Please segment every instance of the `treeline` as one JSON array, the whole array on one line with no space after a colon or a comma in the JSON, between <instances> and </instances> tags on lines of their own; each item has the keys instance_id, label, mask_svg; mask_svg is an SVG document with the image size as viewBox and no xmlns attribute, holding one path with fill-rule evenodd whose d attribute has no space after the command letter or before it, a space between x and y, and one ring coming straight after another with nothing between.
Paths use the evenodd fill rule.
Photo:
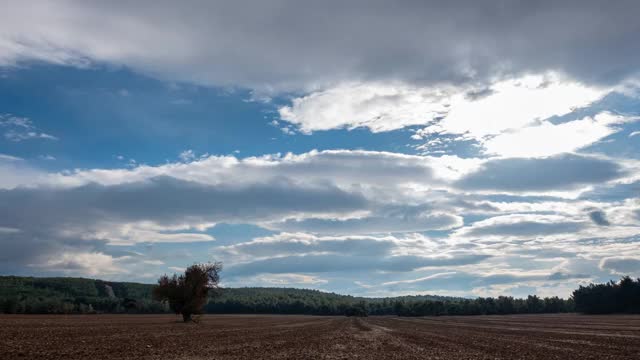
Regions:
<instances>
[{"instance_id":1,"label":"treeline","mask_svg":"<svg viewBox=\"0 0 640 360\"><path fill-rule=\"evenodd\" d=\"M603 284L591 284L588 286L581 286L573 292L572 296L575 302L576 311L584 313L593 314L622 313L640 313L640 279L634 280L627 276L622 278L619 282L611 282Z\"/></svg>"},{"instance_id":2,"label":"treeline","mask_svg":"<svg viewBox=\"0 0 640 360\"><path fill-rule=\"evenodd\" d=\"M563 299L556 297L541 298L533 295L523 299L502 296L495 298L479 298L471 299L425 295L388 298L365 298L342 295L314 290L283 288L245 288L223 289L220 296L210 298L204 308L206 313L229 314L298 314L321 315L350 315L354 316L377 315L419 316L434 315L480 315L578 312L589 313L640 313L640 281L625 277L619 283L594 284L575 290L571 298ZM68 314L73 313L169 313L167 304L152 300L153 285L77 278L41 278L0 276L0 313Z\"/></svg>"},{"instance_id":3,"label":"treeline","mask_svg":"<svg viewBox=\"0 0 640 360\"><path fill-rule=\"evenodd\" d=\"M278 296L268 296L219 299L211 299L205 307L207 313L232 314L299 314L322 315L349 315L356 316L379 315L419 316L460 315L481 315L574 312L574 304L572 299L566 300L557 297L545 298L530 296L524 299L509 297L465 299L451 298L439 300L429 299L387 298L378 299L347 297L349 298L334 298L330 296L302 297L284 293ZM330 295L325 293L319 293L325 295Z\"/></svg>"},{"instance_id":4,"label":"treeline","mask_svg":"<svg viewBox=\"0 0 640 360\"><path fill-rule=\"evenodd\" d=\"M165 304L151 300L152 285L121 282L107 282L100 280L77 278L43 278L4 276L0 276L0 313L35 314L66 314L81 313L85 314L98 313L161 313L168 312L168 308Z\"/></svg>"}]
</instances>

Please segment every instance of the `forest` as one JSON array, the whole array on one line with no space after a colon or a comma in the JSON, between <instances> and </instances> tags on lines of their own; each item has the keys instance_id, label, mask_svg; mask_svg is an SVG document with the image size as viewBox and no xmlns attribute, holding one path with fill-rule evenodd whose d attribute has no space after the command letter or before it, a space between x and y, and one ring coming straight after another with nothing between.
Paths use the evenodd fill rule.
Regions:
<instances>
[{"instance_id":1,"label":"forest","mask_svg":"<svg viewBox=\"0 0 640 360\"><path fill-rule=\"evenodd\" d=\"M640 313L640 279L634 280L625 276L620 281L582 286L575 290L570 298L547 297L543 298L533 295L523 299L504 296L493 298L462 298L426 295L385 298L365 298L305 289L281 288L226 288L209 298L204 308L206 313L229 314L299 314L322 315L354 315L358 316L375 315L419 316L434 315L478 315L579 312L584 313ZM2 276L0 280L0 313L52 314L93 313L170 313L168 305L151 299L154 285L123 282L116 282L79 278L45 278Z\"/></svg>"},{"instance_id":2,"label":"forest","mask_svg":"<svg viewBox=\"0 0 640 360\"><path fill-rule=\"evenodd\" d=\"M617 283L612 281L604 284L591 284L587 286L581 286L572 293L575 300L575 310L579 312L591 314L628 313L640 313L640 279L634 280L626 275Z\"/></svg>"}]
</instances>

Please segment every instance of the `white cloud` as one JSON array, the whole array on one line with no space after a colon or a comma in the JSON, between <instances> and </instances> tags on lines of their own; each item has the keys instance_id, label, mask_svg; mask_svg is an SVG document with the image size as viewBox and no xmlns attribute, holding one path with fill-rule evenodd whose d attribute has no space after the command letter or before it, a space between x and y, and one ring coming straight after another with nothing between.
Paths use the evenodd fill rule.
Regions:
<instances>
[{"instance_id":1,"label":"white cloud","mask_svg":"<svg viewBox=\"0 0 640 360\"><path fill-rule=\"evenodd\" d=\"M9 234L21 232L21 230L16 228L6 227L0 227L0 234Z\"/></svg>"},{"instance_id":2,"label":"white cloud","mask_svg":"<svg viewBox=\"0 0 640 360\"><path fill-rule=\"evenodd\" d=\"M10 114L0 114L0 127L7 128L4 134L5 139L15 142L19 142L27 140L36 139L59 140L57 137L40 131L35 127L29 118L14 116Z\"/></svg>"},{"instance_id":3,"label":"white cloud","mask_svg":"<svg viewBox=\"0 0 640 360\"><path fill-rule=\"evenodd\" d=\"M430 207L411 207L407 206L376 209L366 214L351 216L345 215L339 219L333 218L317 218L307 217L300 219L291 218L284 221L264 224L267 228L284 231L305 231L324 234L368 234L402 232L416 232L432 230L447 230L461 226L464 222L461 216L446 213L439 209L434 209Z\"/></svg>"},{"instance_id":4,"label":"white cloud","mask_svg":"<svg viewBox=\"0 0 640 360\"><path fill-rule=\"evenodd\" d=\"M638 119L603 112L595 116L558 124L554 124L548 121L544 121L538 124L503 133L482 142L488 154L498 155L508 157L541 157L550 156L567 152L572 152L590 145L607 136L619 131L614 126Z\"/></svg>"},{"instance_id":5,"label":"white cloud","mask_svg":"<svg viewBox=\"0 0 640 360\"><path fill-rule=\"evenodd\" d=\"M138 243L184 243L207 242L216 240L212 235L196 232L180 232L191 230L201 231L206 230L208 224L162 225L146 221L148 222L112 223L98 223L93 230L83 227L74 229L70 228L63 231L64 235L68 237L97 240L104 240L113 245L132 245ZM210 224L211 227L216 224Z\"/></svg>"},{"instance_id":6,"label":"white cloud","mask_svg":"<svg viewBox=\"0 0 640 360\"><path fill-rule=\"evenodd\" d=\"M0 154L0 161L8 161L6 162L13 161L21 161L24 159L17 157L5 154Z\"/></svg>"},{"instance_id":7,"label":"white cloud","mask_svg":"<svg viewBox=\"0 0 640 360\"><path fill-rule=\"evenodd\" d=\"M315 276L299 274L271 274L267 275L262 275L256 276L245 280L259 284L267 284L271 286L280 286L303 285L307 286L312 285L326 284L328 281Z\"/></svg>"},{"instance_id":8,"label":"white cloud","mask_svg":"<svg viewBox=\"0 0 640 360\"><path fill-rule=\"evenodd\" d=\"M451 110L443 120L428 128L427 131L434 133L465 135L481 141L488 136L497 135L509 130L520 129L553 116L567 114L576 108L585 106L607 94L611 90L591 87L569 79L564 79L558 74L550 73L543 75L531 75L498 82L490 86L490 94L477 100L469 99L462 94L458 94L451 100Z\"/></svg>"},{"instance_id":9,"label":"white cloud","mask_svg":"<svg viewBox=\"0 0 640 360\"><path fill-rule=\"evenodd\" d=\"M48 154L43 154L45 155L39 155L38 158L42 160L53 161L57 159L53 156Z\"/></svg>"},{"instance_id":10,"label":"white cloud","mask_svg":"<svg viewBox=\"0 0 640 360\"><path fill-rule=\"evenodd\" d=\"M166 264L163 261L159 260L144 260L143 263L145 264L157 266Z\"/></svg>"},{"instance_id":11,"label":"white cloud","mask_svg":"<svg viewBox=\"0 0 640 360\"><path fill-rule=\"evenodd\" d=\"M180 160L181 160L184 162L188 162L193 161L196 157L196 156L193 150L189 149L188 150L182 151L179 155Z\"/></svg>"},{"instance_id":12,"label":"white cloud","mask_svg":"<svg viewBox=\"0 0 640 360\"><path fill-rule=\"evenodd\" d=\"M14 142L18 142L27 140L36 139L59 140L58 138L52 135L40 132L29 131L27 132L18 132L13 130L9 130L4 135L6 139Z\"/></svg>"},{"instance_id":13,"label":"white cloud","mask_svg":"<svg viewBox=\"0 0 640 360\"><path fill-rule=\"evenodd\" d=\"M122 258L118 259L106 254L97 252L80 253L74 252L65 252L38 264L32 264L33 267L44 268L53 271L61 271L70 274L78 274L95 276L102 275L119 274L128 272L118 262L126 259Z\"/></svg>"},{"instance_id":14,"label":"white cloud","mask_svg":"<svg viewBox=\"0 0 640 360\"><path fill-rule=\"evenodd\" d=\"M28 164L28 162L21 158L9 155L0 154L0 189L9 189L31 184L46 183L49 181L45 179L51 174L33 167Z\"/></svg>"},{"instance_id":15,"label":"white cloud","mask_svg":"<svg viewBox=\"0 0 640 360\"><path fill-rule=\"evenodd\" d=\"M445 91L427 88L421 88L399 83L395 84L382 83L378 84L364 83L360 84L346 84L313 93L304 97L293 99L291 106L284 106L279 109L280 119L298 125L301 131L307 133L314 131L344 128L352 129L360 127L365 127L374 132L379 132L395 130L414 125L422 125L428 123L437 117L446 114L448 95Z\"/></svg>"},{"instance_id":16,"label":"white cloud","mask_svg":"<svg viewBox=\"0 0 640 360\"><path fill-rule=\"evenodd\" d=\"M291 106L284 106L279 109L281 119L298 125L303 132L332 129L365 127L374 132L395 130L414 125L433 124L412 137L419 138L429 134L455 134L482 141L488 137L527 127L555 115L565 115L575 108L585 106L607 94L611 89L590 87L573 80L564 79L558 74L551 73L543 75L532 75L495 82L478 97L472 88L447 86L421 87L400 83L370 83L344 84L294 99Z\"/></svg>"}]
</instances>

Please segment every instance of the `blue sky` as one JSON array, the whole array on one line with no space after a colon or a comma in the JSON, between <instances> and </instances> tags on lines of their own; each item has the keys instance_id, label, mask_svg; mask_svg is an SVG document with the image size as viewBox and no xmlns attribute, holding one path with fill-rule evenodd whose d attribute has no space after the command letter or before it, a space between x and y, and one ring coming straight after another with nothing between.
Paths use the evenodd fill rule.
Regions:
<instances>
[{"instance_id":1,"label":"blue sky","mask_svg":"<svg viewBox=\"0 0 640 360\"><path fill-rule=\"evenodd\" d=\"M542 3L535 9L522 4L489 1L482 5L460 1L460 6L405 2L391 8L383 1L303 5L286 1L176 4L172 2L91 4L73 1L27 6L7 0L0 29L0 274L76 276L154 282L161 273L180 271L194 262L217 260L225 263L224 286L292 286L369 296L427 293L466 296L541 294L567 296L577 285L640 274L640 69L636 62L640 48L632 38L640 29L636 21L620 22L638 7L632 1L601 10L598 1L562 2L562 6Z\"/></svg>"}]
</instances>

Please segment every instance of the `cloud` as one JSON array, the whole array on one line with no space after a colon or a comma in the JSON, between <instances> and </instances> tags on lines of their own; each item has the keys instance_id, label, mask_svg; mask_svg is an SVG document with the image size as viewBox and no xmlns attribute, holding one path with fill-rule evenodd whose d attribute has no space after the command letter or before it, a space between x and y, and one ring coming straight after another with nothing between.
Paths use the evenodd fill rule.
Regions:
<instances>
[{"instance_id":1,"label":"cloud","mask_svg":"<svg viewBox=\"0 0 640 360\"><path fill-rule=\"evenodd\" d=\"M125 273L128 271L118 264L119 259L114 259L112 256L96 252L90 253L63 253L47 260L43 263L32 264L33 267L41 268L64 272L68 275L74 274L89 275L93 276Z\"/></svg>"},{"instance_id":2,"label":"cloud","mask_svg":"<svg viewBox=\"0 0 640 360\"><path fill-rule=\"evenodd\" d=\"M41 181L46 181L47 173L31 166L30 166L28 162L21 158L9 155L0 154L0 189L14 188L23 185Z\"/></svg>"},{"instance_id":3,"label":"cloud","mask_svg":"<svg viewBox=\"0 0 640 360\"><path fill-rule=\"evenodd\" d=\"M531 159L527 158L511 158L491 160L487 162L478 170L468 174L456 182L455 186L465 190L493 190L509 192L566 190L570 190L592 184L597 184L620 178L625 174L625 170L617 163L613 161L589 156L570 154L564 154L551 157Z\"/></svg>"},{"instance_id":4,"label":"cloud","mask_svg":"<svg viewBox=\"0 0 640 360\"><path fill-rule=\"evenodd\" d=\"M640 258L636 257L616 256L611 257L607 257L602 259L599 265L600 269L609 271L614 274L625 275L638 275L640 272Z\"/></svg>"},{"instance_id":5,"label":"cloud","mask_svg":"<svg viewBox=\"0 0 640 360\"><path fill-rule=\"evenodd\" d=\"M488 136L497 135L513 129L520 129L556 115L564 115L569 113L575 108L585 106L603 97L609 90L588 87L581 83L565 79L554 73L550 73L546 75L529 75L519 78L506 80L493 84L489 95L477 100L471 100L465 97L458 96L452 100L451 109L447 115L442 120L426 129L428 133L464 135L482 141Z\"/></svg>"},{"instance_id":6,"label":"cloud","mask_svg":"<svg viewBox=\"0 0 640 360\"><path fill-rule=\"evenodd\" d=\"M272 286L283 286L302 285L307 286L312 285L327 284L329 281L313 276L298 274L271 274L269 275L264 275L258 276L253 279L246 279L249 281L253 280L256 284L268 284Z\"/></svg>"},{"instance_id":7,"label":"cloud","mask_svg":"<svg viewBox=\"0 0 640 360\"><path fill-rule=\"evenodd\" d=\"M71 252L101 252L108 245L129 245L137 243L190 242L213 241L213 236L202 232L220 222L234 222L251 223L274 220L300 213L314 214L348 212L366 207L367 201L358 193L348 193L328 184L324 186L301 186L284 181L259 183L243 186L215 186L185 181L167 177L156 177L144 181L114 185L87 184L75 187L24 187L0 191L0 227L21 230L17 232L2 232L3 253L2 258L5 266L45 263L61 254ZM47 268L66 267L64 263L50 262Z\"/></svg>"},{"instance_id":8,"label":"cloud","mask_svg":"<svg viewBox=\"0 0 640 360\"><path fill-rule=\"evenodd\" d=\"M396 239L392 237L353 236L331 237L327 236L321 237L303 233L282 233L270 237L260 238L251 241L228 246L220 247L216 250L232 255L241 256L248 256L260 258L267 257L276 257L286 255L301 255L318 253L349 254L372 256L382 256L390 254L392 250L396 247Z\"/></svg>"},{"instance_id":9,"label":"cloud","mask_svg":"<svg viewBox=\"0 0 640 360\"><path fill-rule=\"evenodd\" d=\"M189 149L189 150L182 151L179 155L180 160L181 160L184 162L188 162L193 161L196 157L196 156L193 150Z\"/></svg>"},{"instance_id":10,"label":"cloud","mask_svg":"<svg viewBox=\"0 0 640 360\"><path fill-rule=\"evenodd\" d=\"M414 125L423 125L438 117L444 116L448 110L446 102L448 96L444 91L426 88L419 88L404 84L344 84L337 87L315 92L300 98L292 99L292 106L284 106L279 109L280 119L298 125L302 132L307 133L314 131L344 128L351 129L361 127L365 127L374 132L379 132L395 130Z\"/></svg>"},{"instance_id":11,"label":"cloud","mask_svg":"<svg viewBox=\"0 0 640 360\"><path fill-rule=\"evenodd\" d=\"M548 121L544 121L539 124L518 129L514 131L502 133L483 142L486 153L509 157L542 157L573 152L590 145L618 131L615 125L624 123L635 119L604 112L593 117L586 117L580 120L576 120L558 124L554 124Z\"/></svg>"},{"instance_id":12,"label":"cloud","mask_svg":"<svg viewBox=\"0 0 640 360\"><path fill-rule=\"evenodd\" d=\"M24 160L21 158L5 154L0 154L0 161L5 162L11 162Z\"/></svg>"},{"instance_id":13,"label":"cloud","mask_svg":"<svg viewBox=\"0 0 640 360\"><path fill-rule=\"evenodd\" d=\"M335 212L356 210L366 206L366 201L361 195L348 193L330 185L324 187L300 186L283 181L234 187L229 185L213 186L166 177L157 177L141 182L108 186L91 184L66 189L44 188L24 188L0 191L0 197L5 205L0 210L2 217L0 222L33 228L29 222L37 215L43 225L54 226L67 224L81 226L83 222L119 222L123 223L149 221L167 226L185 223L200 223L241 220L246 221L277 218L286 214L301 212ZM63 211L59 210L60 204L65 204ZM28 219L19 214L31 214Z\"/></svg>"},{"instance_id":14,"label":"cloud","mask_svg":"<svg viewBox=\"0 0 640 360\"><path fill-rule=\"evenodd\" d=\"M39 155L38 158L42 160L51 161L53 161L57 159L53 156L48 154L43 154L45 155Z\"/></svg>"},{"instance_id":15,"label":"cloud","mask_svg":"<svg viewBox=\"0 0 640 360\"><path fill-rule=\"evenodd\" d=\"M602 226L608 226L612 224L607 220L606 215L603 211L598 210L594 210L589 213L589 218L596 224Z\"/></svg>"},{"instance_id":16,"label":"cloud","mask_svg":"<svg viewBox=\"0 0 640 360\"><path fill-rule=\"evenodd\" d=\"M564 79L557 74L550 73L545 75L529 75L513 79L499 81L480 91L485 96L468 96L479 93L473 87L438 85L431 87L400 83L366 83L342 84L293 99L291 105L279 108L280 119L297 125L304 132L345 128L349 129L365 127L374 132L391 131L414 125L431 125L417 133L417 139L432 134L448 134L459 135L482 142L488 137L531 126L527 133L535 132L535 125L540 121L556 115L564 115L603 97L611 89L590 87L573 80ZM493 140L491 151L495 151L506 140ZM602 133L602 129L592 129L591 133L598 131Z\"/></svg>"},{"instance_id":17,"label":"cloud","mask_svg":"<svg viewBox=\"0 0 640 360\"><path fill-rule=\"evenodd\" d=\"M178 179L212 185L225 184L243 185L273 181L277 182L285 179L295 184L314 184L322 186L328 182L347 188L358 188L363 191L371 184L381 188L385 186L397 187L412 183L424 183L435 182L435 176L447 177L477 166L478 161L448 157L441 159L387 152L355 150L335 150L313 151L301 154L279 154L239 159L233 156L206 156L189 163L173 163L157 166L140 165L130 169L100 169L78 170L50 174L44 179L38 178L22 183L29 186L49 185L66 187L85 185L89 183L112 185L141 181L155 177L168 176Z\"/></svg>"},{"instance_id":18,"label":"cloud","mask_svg":"<svg viewBox=\"0 0 640 360\"><path fill-rule=\"evenodd\" d=\"M284 0L257 4L253 2L215 3L191 2L179 5L169 1L97 3L66 1L51 3L43 0L32 7L18 1L8 1L0 18L0 63L11 66L24 61L34 60L78 66L100 63L123 65L143 73L166 79L189 81L210 85L232 85L275 90L310 88L345 81L371 80L376 81L399 80L417 83L476 83L508 74L535 73L557 70L584 81L602 83L616 82L637 73L640 50L633 40L639 29L634 17L638 10L637 2L627 1L603 9L599 1L567 1L560 6L550 1L535 4L521 3L458 1L454 4L401 2L392 4L379 0L306 4Z\"/></svg>"},{"instance_id":19,"label":"cloud","mask_svg":"<svg viewBox=\"0 0 640 360\"><path fill-rule=\"evenodd\" d=\"M29 118L15 116L8 114L0 115L0 127L7 128L4 134L5 139L14 142L19 142L27 140L36 139L58 140L58 138L54 136L37 130L37 129Z\"/></svg>"},{"instance_id":20,"label":"cloud","mask_svg":"<svg viewBox=\"0 0 640 360\"><path fill-rule=\"evenodd\" d=\"M25 132L19 132L12 130L5 132L4 136L8 140L15 142L19 142L27 140L36 139L58 140L58 138L49 134L44 133L40 132L31 131Z\"/></svg>"},{"instance_id":21,"label":"cloud","mask_svg":"<svg viewBox=\"0 0 640 360\"><path fill-rule=\"evenodd\" d=\"M94 271L112 278L130 276L115 269L137 271L153 265L143 263L153 258L165 262L167 268L178 264L170 262L177 246L199 251L185 256L185 260L212 254L226 262L225 277L238 283L254 276L266 275L265 281L284 282L315 281L325 289L348 291L355 280L364 283L402 281L427 277L436 273L512 274L537 276L518 278L524 283L542 287L562 281L553 273L570 274L594 273L606 281L611 274L597 268L600 259L622 253L636 257L633 238L637 233L637 204L631 188L625 190L626 199L568 198L549 196L549 192L599 181L601 189L616 192L620 182L633 185L634 161L575 154L524 160L507 182L488 182L494 187L485 193L460 186L475 176L500 176L501 164L514 159L464 159L453 156L433 157L369 151L334 150L240 158L232 156L205 156L190 161L116 169L81 169L51 173L29 167L27 160L2 159L0 165L7 169L0 179L0 240L4 246L0 259L0 272L30 271L51 274L87 274ZM259 228L260 237L249 241L236 237L230 239L221 223ZM103 270L88 269L67 254L103 254L113 260L95 256ZM475 282L474 289L499 290L510 284L498 277ZM598 227L589 216L593 211L602 211L611 225ZM538 194L503 194L526 192L539 181L545 184ZM398 283L394 289L409 289L414 283ZM130 254L131 245L148 255ZM454 287L475 279L460 277ZM365 291L387 291L390 286ZM312 276L313 280L287 275ZM544 183L549 176L558 178ZM41 268L28 265L47 264Z\"/></svg>"},{"instance_id":22,"label":"cloud","mask_svg":"<svg viewBox=\"0 0 640 360\"><path fill-rule=\"evenodd\" d=\"M560 216L554 215L513 214L499 216L476 222L470 226L463 228L456 232L457 236L484 238L489 236L506 237L514 236L519 237L532 237L558 234L575 233L587 227L584 222L567 219Z\"/></svg>"},{"instance_id":23,"label":"cloud","mask_svg":"<svg viewBox=\"0 0 640 360\"><path fill-rule=\"evenodd\" d=\"M20 232L21 230L16 228L6 227L0 227L0 234L7 234Z\"/></svg>"},{"instance_id":24,"label":"cloud","mask_svg":"<svg viewBox=\"0 0 640 360\"><path fill-rule=\"evenodd\" d=\"M371 214L359 217L335 219L320 218L288 219L282 222L272 223L265 225L270 228L285 231L305 231L324 234L366 234L400 232L417 232L431 230L445 230L461 226L463 221L459 215L446 214L432 208L418 207L389 207L376 210Z\"/></svg>"},{"instance_id":25,"label":"cloud","mask_svg":"<svg viewBox=\"0 0 640 360\"><path fill-rule=\"evenodd\" d=\"M371 231L405 231L419 229L447 228L462 223L458 216L434 212L422 213L424 199L415 199L413 207L387 207L384 203L398 201L401 196L415 198L416 190L412 184L436 182L430 160L423 157L389 153L358 151L313 152L297 155L289 154L238 159L232 156L211 156L184 163L175 163L156 166L139 166L129 169L92 169L49 173L29 167L27 161L11 158L0 160L1 179L0 186L0 227L21 230L15 233L3 232L3 247L8 260L13 264L35 263L64 252L103 252L107 245L210 242L216 239L205 231L220 223L250 224L266 226L278 224L284 228L289 218L302 223L307 218L322 221L370 218L362 223L352 221L341 230L348 233L367 232L366 225L372 225ZM382 219L385 215L393 216L391 220ZM314 225L320 233L322 225Z\"/></svg>"},{"instance_id":26,"label":"cloud","mask_svg":"<svg viewBox=\"0 0 640 360\"><path fill-rule=\"evenodd\" d=\"M228 267L227 274L231 277L265 273L289 273L293 272L306 273L324 273L369 271L408 272L425 267L438 267L471 264L487 259L488 255L463 255L456 257L425 257L408 255L388 256L387 257L331 254L332 255L310 255L277 257L238 264Z\"/></svg>"},{"instance_id":27,"label":"cloud","mask_svg":"<svg viewBox=\"0 0 640 360\"><path fill-rule=\"evenodd\" d=\"M475 273L463 271L441 272L418 278L412 278L404 280L384 282L378 285L370 285L374 288L389 290L393 292L401 289L409 293L423 292L428 291L430 292L445 293L453 291L478 291L482 289L490 288L496 285L515 284L524 284L539 285L545 283L554 283L554 282L588 278L588 275L582 274L573 274L554 272L499 272ZM498 295L504 295L506 292L504 290Z\"/></svg>"},{"instance_id":28,"label":"cloud","mask_svg":"<svg viewBox=\"0 0 640 360\"><path fill-rule=\"evenodd\" d=\"M260 238L247 242L215 248L215 253L223 255L233 263L227 267L226 274L233 278L265 273L271 274L298 273L306 274L313 273L330 273L353 272L357 273L374 271L397 272L409 272L422 267L441 267L474 264L490 258L488 254L459 251L447 251L445 247L437 248L431 241L418 235L401 237L391 236L320 236L304 233L281 233L276 235Z\"/></svg>"}]
</instances>

